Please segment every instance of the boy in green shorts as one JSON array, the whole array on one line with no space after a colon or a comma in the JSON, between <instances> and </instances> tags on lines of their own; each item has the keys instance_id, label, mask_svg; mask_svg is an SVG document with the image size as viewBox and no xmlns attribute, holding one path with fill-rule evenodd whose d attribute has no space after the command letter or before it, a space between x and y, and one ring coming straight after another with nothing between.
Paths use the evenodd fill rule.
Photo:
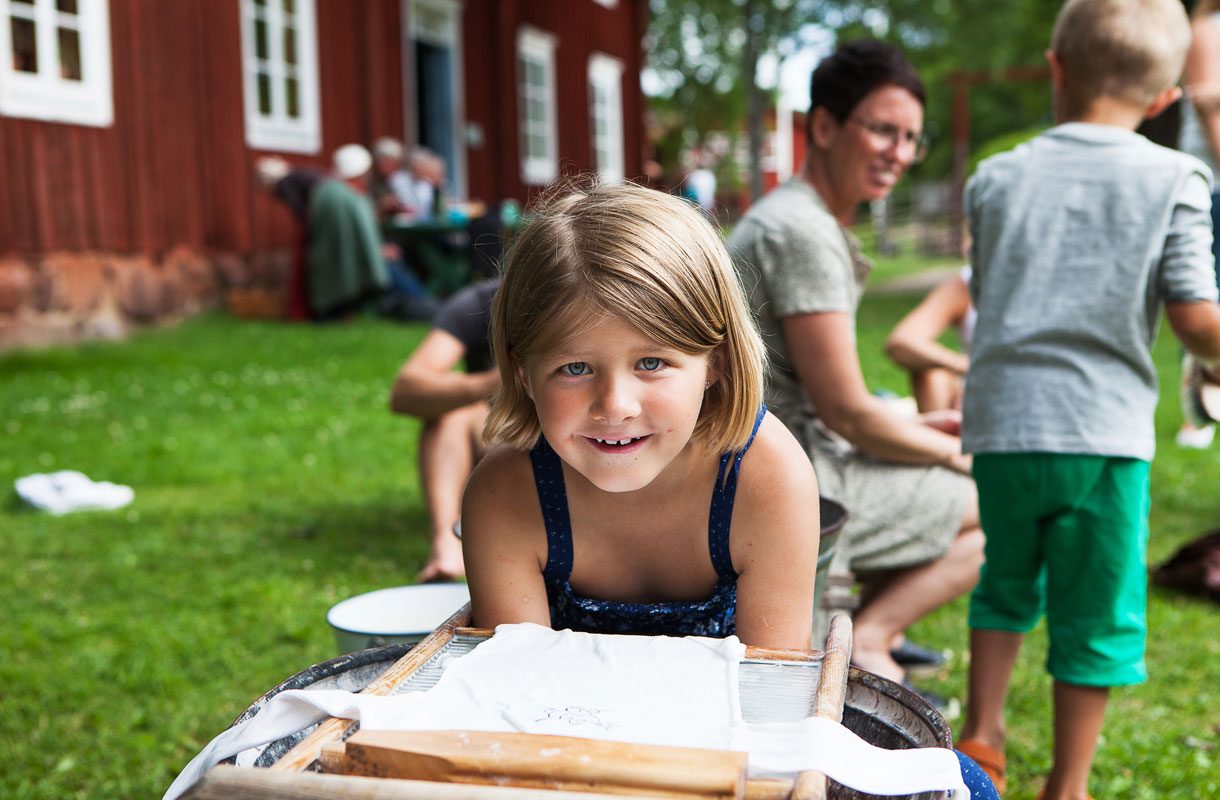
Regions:
<instances>
[{"instance_id":1,"label":"boy in green shorts","mask_svg":"<svg viewBox=\"0 0 1220 800\"><path fill-rule=\"evenodd\" d=\"M1023 636L1045 612L1050 642L1047 667L1054 679L1054 761L1045 789L1046 800L1084 800L1110 688L1144 681L1148 472L1154 449L1153 414L1158 392L1151 350L1163 302L1170 325L1187 349L1214 368L1220 359L1220 315L1210 247L1210 171L1192 156L1159 147L1133 132L1140 122L1174 102L1191 32L1179 0L1069 0L1059 13L1049 53L1056 127L1014 150L983 161L967 188L966 203L973 238L971 295L979 313L964 396L963 449L972 453L987 551L980 582L971 599L971 663L967 716L959 748L983 765L1004 792L1005 696Z\"/></svg>"}]
</instances>

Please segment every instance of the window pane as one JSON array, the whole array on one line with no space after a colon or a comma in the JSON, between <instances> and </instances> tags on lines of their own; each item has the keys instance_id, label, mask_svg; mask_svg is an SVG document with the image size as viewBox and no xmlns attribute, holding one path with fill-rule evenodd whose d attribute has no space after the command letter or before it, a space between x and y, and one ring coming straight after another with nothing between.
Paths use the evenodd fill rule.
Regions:
<instances>
[{"instance_id":1,"label":"window pane","mask_svg":"<svg viewBox=\"0 0 1220 800\"><path fill-rule=\"evenodd\" d=\"M255 54L257 59L264 60L268 59L268 43L267 24L265 20L259 19L254 20L255 32Z\"/></svg>"},{"instance_id":2,"label":"window pane","mask_svg":"<svg viewBox=\"0 0 1220 800\"><path fill-rule=\"evenodd\" d=\"M296 39L296 32L293 27L287 26L284 29L284 59L287 64L293 65L297 64Z\"/></svg>"},{"instance_id":3,"label":"window pane","mask_svg":"<svg viewBox=\"0 0 1220 800\"><path fill-rule=\"evenodd\" d=\"M11 17L11 33L14 68L18 71L34 73L38 72L38 61L35 28L35 23L31 20Z\"/></svg>"},{"instance_id":4,"label":"window pane","mask_svg":"<svg viewBox=\"0 0 1220 800\"><path fill-rule=\"evenodd\" d=\"M61 78L78 81L82 80L80 52L80 36L77 30L57 28Z\"/></svg>"},{"instance_id":5,"label":"window pane","mask_svg":"<svg viewBox=\"0 0 1220 800\"><path fill-rule=\"evenodd\" d=\"M258 108L261 115L270 115L272 110L271 93L271 83L269 75L264 72L259 72L257 77L258 91Z\"/></svg>"},{"instance_id":6,"label":"window pane","mask_svg":"<svg viewBox=\"0 0 1220 800\"><path fill-rule=\"evenodd\" d=\"M285 13L290 14L295 13L295 4L294 0L283 0L283 9Z\"/></svg>"},{"instance_id":7,"label":"window pane","mask_svg":"<svg viewBox=\"0 0 1220 800\"><path fill-rule=\"evenodd\" d=\"M300 118L298 80L293 77L288 77L285 82L287 107L287 113L290 118Z\"/></svg>"},{"instance_id":8,"label":"window pane","mask_svg":"<svg viewBox=\"0 0 1220 800\"><path fill-rule=\"evenodd\" d=\"M78 7L77 0L56 0L56 7L59 12L73 14L78 14Z\"/></svg>"}]
</instances>

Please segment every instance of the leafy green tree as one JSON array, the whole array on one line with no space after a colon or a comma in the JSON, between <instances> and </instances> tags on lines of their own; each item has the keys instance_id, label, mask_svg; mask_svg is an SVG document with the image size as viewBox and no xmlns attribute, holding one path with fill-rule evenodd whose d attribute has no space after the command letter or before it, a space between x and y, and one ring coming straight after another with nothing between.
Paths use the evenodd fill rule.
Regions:
<instances>
[{"instance_id":1,"label":"leafy green tree","mask_svg":"<svg viewBox=\"0 0 1220 800\"><path fill-rule=\"evenodd\" d=\"M663 87L651 104L656 118L658 161L672 168L684 148L705 148L711 135L728 137L729 153L735 151L743 123L747 131L751 183L755 196L761 192L762 119L774 99L774 93L757 86L757 69L761 57L779 54L785 45L790 48L801 26L815 19L821 0L651 0L652 17L647 42L648 64ZM732 181L736 176L721 174Z\"/></svg>"}]
</instances>

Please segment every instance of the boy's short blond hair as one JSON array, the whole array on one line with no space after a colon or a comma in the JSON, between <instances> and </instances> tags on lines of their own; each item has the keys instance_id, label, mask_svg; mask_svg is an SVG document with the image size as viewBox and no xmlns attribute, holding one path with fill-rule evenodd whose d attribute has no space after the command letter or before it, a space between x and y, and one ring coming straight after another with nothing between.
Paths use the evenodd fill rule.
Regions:
<instances>
[{"instance_id":1,"label":"boy's short blond hair","mask_svg":"<svg viewBox=\"0 0 1220 800\"><path fill-rule=\"evenodd\" d=\"M1158 93L1175 85L1181 76L1191 35L1189 21L1180 0L1068 0L1059 12L1052 36L1051 48L1063 66L1065 77L1064 101L1069 115L1079 114L1096 98L1109 97L1143 105L1151 104Z\"/></svg>"},{"instance_id":2,"label":"boy's short blond hair","mask_svg":"<svg viewBox=\"0 0 1220 800\"><path fill-rule=\"evenodd\" d=\"M718 378L706 393L693 437L721 452L739 449L748 441L762 397L766 353L722 240L705 216L685 199L629 183L563 187L551 195L510 245L491 314L491 340L501 379L485 429L485 439L523 449L532 447L542 433L537 414L518 373L525 360L562 343L564 339L608 317L634 326L661 345L694 355L713 354Z\"/></svg>"}]
</instances>

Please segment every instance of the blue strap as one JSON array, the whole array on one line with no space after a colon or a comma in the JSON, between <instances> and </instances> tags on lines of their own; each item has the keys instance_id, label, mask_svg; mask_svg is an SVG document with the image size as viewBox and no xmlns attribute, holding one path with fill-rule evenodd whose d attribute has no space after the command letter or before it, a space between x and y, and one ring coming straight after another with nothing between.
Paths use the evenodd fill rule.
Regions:
<instances>
[{"instance_id":1,"label":"blue strap","mask_svg":"<svg viewBox=\"0 0 1220 800\"><path fill-rule=\"evenodd\" d=\"M545 580L568 582L573 565L573 551L571 525L561 460L541 435L530 456L547 537L548 557L543 573ZM764 404L758 411L751 434L745 446L738 451L725 453L721 456L710 508L708 536L710 556L716 573L722 579L735 579L737 574L733 567L729 545L731 519L741 461L753 442L767 409Z\"/></svg>"},{"instance_id":2,"label":"blue strap","mask_svg":"<svg viewBox=\"0 0 1220 800\"><path fill-rule=\"evenodd\" d=\"M754 440L766 411L764 404L757 413L752 432L745 446L735 452L728 452L721 455L718 473L712 497L708 533L709 549L714 568L720 578L735 578L737 574L732 563L730 547L731 519L741 462Z\"/></svg>"},{"instance_id":3,"label":"blue strap","mask_svg":"<svg viewBox=\"0 0 1220 800\"><path fill-rule=\"evenodd\" d=\"M573 564L573 550L570 519L562 470L562 461L542 436L530 453L536 487L544 520L547 538L548 556L543 575L546 580L568 582Z\"/></svg>"}]
</instances>

